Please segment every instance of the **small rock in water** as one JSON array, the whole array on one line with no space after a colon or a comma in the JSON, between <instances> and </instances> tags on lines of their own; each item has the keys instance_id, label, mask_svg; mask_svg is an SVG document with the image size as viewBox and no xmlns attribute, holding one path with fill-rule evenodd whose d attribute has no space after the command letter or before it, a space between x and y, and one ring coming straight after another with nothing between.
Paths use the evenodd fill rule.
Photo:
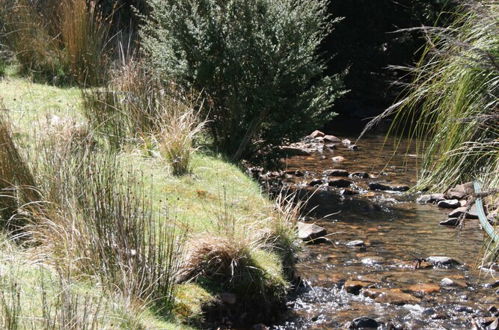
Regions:
<instances>
[{"instance_id":1,"label":"small rock in water","mask_svg":"<svg viewBox=\"0 0 499 330\"><path fill-rule=\"evenodd\" d=\"M451 226L457 226L459 223L459 218L449 218L445 220L439 222L440 225Z\"/></svg>"},{"instance_id":2,"label":"small rock in water","mask_svg":"<svg viewBox=\"0 0 499 330\"><path fill-rule=\"evenodd\" d=\"M380 325L377 321L371 318L367 317L361 317L354 319L351 323L348 329L377 329Z\"/></svg>"},{"instance_id":3,"label":"small rock in water","mask_svg":"<svg viewBox=\"0 0 499 330\"><path fill-rule=\"evenodd\" d=\"M353 247L360 247L365 246L365 245L364 241L360 240L354 240L352 241L351 241L345 244L348 246Z\"/></svg>"},{"instance_id":4,"label":"small rock in water","mask_svg":"<svg viewBox=\"0 0 499 330\"><path fill-rule=\"evenodd\" d=\"M336 143L340 143L341 141L342 140L337 137L332 135L326 135L324 136L324 140L325 142Z\"/></svg>"},{"instance_id":5,"label":"small rock in water","mask_svg":"<svg viewBox=\"0 0 499 330\"><path fill-rule=\"evenodd\" d=\"M323 172L323 175L326 176L345 177L348 177L349 173L349 172L343 169L330 169L332 170L327 170Z\"/></svg>"},{"instance_id":6,"label":"small rock in water","mask_svg":"<svg viewBox=\"0 0 499 330\"><path fill-rule=\"evenodd\" d=\"M360 290L372 284L371 282L359 281L351 280L349 280L345 282L344 287L346 292L351 294L358 295L360 292Z\"/></svg>"},{"instance_id":7,"label":"small rock in water","mask_svg":"<svg viewBox=\"0 0 499 330\"><path fill-rule=\"evenodd\" d=\"M380 183L374 182L373 183L369 183L369 189L371 190L394 191L402 192L407 191L410 189L408 186L402 185L388 185Z\"/></svg>"},{"instance_id":8,"label":"small rock in water","mask_svg":"<svg viewBox=\"0 0 499 330\"><path fill-rule=\"evenodd\" d=\"M460 217L464 215L465 218L470 219L478 219L478 215L475 204L470 209L469 211L466 207L458 207L448 214L449 218Z\"/></svg>"},{"instance_id":9,"label":"small rock in water","mask_svg":"<svg viewBox=\"0 0 499 330\"><path fill-rule=\"evenodd\" d=\"M440 286L447 287L454 286L454 284L455 284L453 280L449 278L443 278L440 283L442 285Z\"/></svg>"},{"instance_id":10,"label":"small rock in water","mask_svg":"<svg viewBox=\"0 0 499 330\"><path fill-rule=\"evenodd\" d=\"M499 316L499 311L496 306L493 305L491 306L486 310L490 313L491 316L497 316L495 317Z\"/></svg>"},{"instance_id":11,"label":"small rock in water","mask_svg":"<svg viewBox=\"0 0 499 330\"><path fill-rule=\"evenodd\" d=\"M451 200L443 200L437 203L438 207L442 208L446 208L455 209L462 206L461 205L459 201L460 200L455 199Z\"/></svg>"},{"instance_id":12,"label":"small rock in water","mask_svg":"<svg viewBox=\"0 0 499 330\"><path fill-rule=\"evenodd\" d=\"M352 143L351 140L347 139L344 139L341 141L343 145L347 146L351 144Z\"/></svg>"},{"instance_id":13,"label":"small rock in water","mask_svg":"<svg viewBox=\"0 0 499 330\"><path fill-rule=\"evenodd\" d=\"M335 179L337 180L333 180L329 181L328 185L332 187L340 188L344 188L351 187L349 186L353 183L351 181L343 179Z\"/></svg>"},{"instance_id":14,"label":"small rock in water","mask_svg":"<svg viewBox=\"0 0 499 330\"><path fill-rule=\"evenodd\" d=\"M436 284L428 283L420 283L422 284L417 284L409 286L407 290L410 292L413 292L423 294L429 294L437 292L441 291L440 290L440 286Z\"/></svg>"},{"instance_id":15,"label":"small rock in water","mask_svg":"<svg viewBox=\"0 0 499 330\"><path fill-rule=\"evenodd\" d=\"M456 260L448 257L442 256L431 256L427 258L426 257L426 261L434 265L439 266L446 266L461 265L459 264L461 263Z\"/></svg>"},{"instance_id":16,"label":"small rock in water","mask_svg":"<svg viewBox=\"0 0 499 330\"><path fill-rule=\"evenodd\" d=\"M359 149L359 147L358 146L354 144L354 145L347 146L349 147L347 148L351 151L358 151Z\"/></svg>"},{"instance_id":17,"label":"small rock in water","mask_svg":"<svg viewBox=\"0 0 499 330\"><path fill-rule=\"evenodd\" d=\"M350 174L350 178L357 178L366 179L370 177L368 173L364 172L355 172Z\"/></svg>"},{"instance_id":18,"label":"small rock in water","mask_svg":"<svg viewBox=\"0 0 499 330\"><path fill-rule=\"evenodd\" d=\"M319 130L316 130L312 132L309 136L311 138L323 137L325 136L325 132L324 134L323 132Z\"/></svg>"},{"instance_id":19,"label":"small rock in water","mask_svg":"<svg viewBox=\"0 0 499 330\"><path fill-rule=\"evenodd\" d=\"M304 241L308 241L317 239L317 238L325 236L327 233L326 229L317 225L313 224L309 224L302 222L298 222L298 237Z\"/></svg>"},{"instance_id":20,"label":"small rock in water","mask_svg":"<svg viewBox=\"0 0 499 330\"><path fill-rule=\"evenodd\" d=\"M345 158L342 156L336 156L332 158L332 161L335 162L341 162L345 161Z\"/></svg>"}]
</instances>

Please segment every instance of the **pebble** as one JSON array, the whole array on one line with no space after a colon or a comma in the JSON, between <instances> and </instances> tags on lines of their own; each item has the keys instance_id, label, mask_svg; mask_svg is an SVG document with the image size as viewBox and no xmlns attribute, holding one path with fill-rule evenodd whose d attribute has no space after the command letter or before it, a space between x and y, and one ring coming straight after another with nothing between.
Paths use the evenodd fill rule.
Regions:
<instances>
[{"instance_id":1,"label":"pebble","mask_svg":"<svg viewBox=\"0 0 499 330\"><path fill-rule=\"evenodd\" d=\"M350 241L346 243L347 246L354 247L360 247L365 246L365 245L364 241L360 240L352 240L354 241Z\"/></svg>"},{"instance_id":2,"label":"pebble","mask_svg":"<svg viewBox=\"0 0 499 330\"><path fill-rule=\"evenodd\" d=\"M335 156L337 157L333 157L332 160L334 162L341 162L345 161L345 158L342 156Z\"/></svg>"},{"instance_id":3,"label":"pebble","mask_svg":"<svg viewBox=\"0 0 499 330\"><path fill-rule=\"evenodd\" d=\"M462 206L461 205L459 201L460 200L454 199L452 200L443 200L439 202L438 202L437 206L441 208L455 209Z\"/></svg>"}]
</instances>

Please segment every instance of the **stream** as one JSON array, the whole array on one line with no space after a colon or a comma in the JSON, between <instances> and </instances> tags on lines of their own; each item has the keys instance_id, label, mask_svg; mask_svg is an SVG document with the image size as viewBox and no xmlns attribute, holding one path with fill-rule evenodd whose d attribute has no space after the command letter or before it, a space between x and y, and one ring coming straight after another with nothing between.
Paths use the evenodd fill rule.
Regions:
<instances>
[{"instance_id":1,"label":"stream","mask_svg":"<svg viewBox=\"0 0 499 330\"><path fill-rule=\"evenodd\" d=\"M326 228L328 241L317 244L306 244L300 253L296 271L302 283L289 297L288 310L277 324L272 325L270 329L322 329L337 328L420 329L497 329L497 313L493 308L498 302L497 273L479 267L483 251L484 235L477 220L466 220L462 228L438 225L451 210L440 209L435 205L421 205L415 202L417 196L399 192L369 190L369 183L376 182L392 185L414 185L416 181L416 170L419 159L404 140L397 141L378 136L372 136L360 140L357 151L353 151L341 143L322 151L286 158L286 176L280 180L286 186L293 186L312 195L307 202L307 222ZM341 169L350 172L367 172L369 177L352 178L352 189L341 189L319 184L312 187L310 183L324 177L324 170ZM450 258L443 264L428 262L430 256L442 256ZM338 161L333 163L332 158L339 156ZM394 150L404 151L397 154Z\"/></svg>"}]
</instances>

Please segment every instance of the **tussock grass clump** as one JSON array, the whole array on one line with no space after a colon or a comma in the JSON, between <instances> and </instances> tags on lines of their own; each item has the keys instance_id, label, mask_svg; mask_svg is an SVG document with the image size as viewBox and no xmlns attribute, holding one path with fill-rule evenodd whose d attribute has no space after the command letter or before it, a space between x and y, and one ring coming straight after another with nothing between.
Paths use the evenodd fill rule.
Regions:
<instances>
[{"instance_id":1,"label":"tussock grass clump","mask_svg":"<svg viewBox=\"0 0 499 330\"><path fill-rule=\"evenodd\" d=\"M480 178L490 188L499 187L499 94L498 90L499 74L499 32L497 24L499 17L499 5L492 1L468 1L456 14L455 22L449 28L424 28L428 40L427 46L419 63L413 68L409 70L413 77L412 83L408 86L405 97L388 109L378 119L391 115L395 116L394 131L407 123L414 125L410 135L423 140L418 149L423 153L419 182L419 186L442 191L456 184Z\"/></svg>"},{"instance_id":2,"label":"tussock grass clump","mask_svg":"<svg viewBox=\"0 0 499 330\"><path fill-rule=\"evenodd\" d=\"M95 7L95 3L84 0L51 0L47 1L7 0L0 3L0 16L5 22L5 39L8 46L15 54L21 66L21 72L28 74L32 74L34 78L58 84L72 82L88 85L98 84L103 76L101 72L106 70L108 62L109 20L102 16Z\"/></svg>"},{"instance_id":3,"label":"tussock grass clump","mask_svg":"<svg viewBox=\"0 0 499 330\"><path fill-rule=\"evenodd\" d=\"M133 168L128 172L123 171L123 166L113 154L91 152L79 149L76 154L61 154L50 152L44 157L46 164L43 175L45 184L41 187L45 200L49 201L45 212L30 229L35 241L40 243L55 258L57 267L70 276L96 279L111 291L142 303L153 302L167 313L172 303L175 277L181 257L181 235L167 215L156 213L140 177L133 175Z\"/></svg>"},{"instance_id":4,"label":"tussock grass clump","mask_svg":"<svg viewBox=\"0 0 499 330\"><path fill-rule=\"evenodd\" d=\"M18 210L23 204L33 202L39 201L40 197L35 187L35 180L27 163L20 153L12 138L12 133L9 120L4 112L5 111L0 103L0 213L3 223L4 229L11 230L18 230L24 223L18 215Z\"/></svg>"}]
</instances>

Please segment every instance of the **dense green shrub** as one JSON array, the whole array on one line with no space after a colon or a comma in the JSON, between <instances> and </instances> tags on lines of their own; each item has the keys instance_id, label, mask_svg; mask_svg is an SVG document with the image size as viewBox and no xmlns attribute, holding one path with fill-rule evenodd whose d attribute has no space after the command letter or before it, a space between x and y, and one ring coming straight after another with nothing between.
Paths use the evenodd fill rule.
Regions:
<instances>
[{"instance_id":1,"label":"dense green shrub","mask_svg":"<svg viewBox=\"0 0 499 330\"><path fill-rule=\"evenodd\" d=\"M203 91L208 100L204 109L210 121L208 126L217 146L235 159L249 156L263 147L274 146L286 139L293 139L331 119L330 107L341 92L341 83L338 76L327 76L323 74L325 64L317 50L321 42L330 31L334 22L326 13L326 2L318 0L308 1L286 0L230 0L226 1L208 0L149 0L151 14L142 32L144 50L151 66L166 80L174 80L185 87Z\"/></svg>"}]
</instances>

